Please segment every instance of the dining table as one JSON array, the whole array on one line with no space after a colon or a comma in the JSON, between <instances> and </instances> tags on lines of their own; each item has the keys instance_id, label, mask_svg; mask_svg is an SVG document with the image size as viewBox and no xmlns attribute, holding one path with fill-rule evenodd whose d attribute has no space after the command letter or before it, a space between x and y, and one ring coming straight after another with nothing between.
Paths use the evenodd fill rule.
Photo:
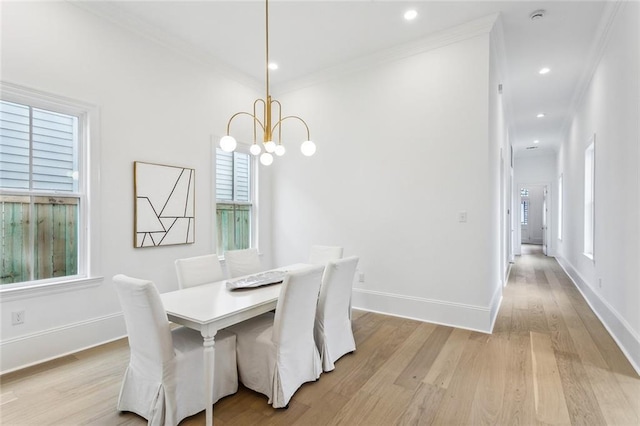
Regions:
<instances>
[{"instance_id":1,"label":"dining table","mask_svg":"<svg viewBox=\"0 0 640 426\"><path fill-rule=\"evenodd\" d=\"M222 329L275 309L281 289L283 283L278 283L256 287L231 290L227 288L227 280L223 280L160 294L160 296L169 320L174 323L185 326L200 332L203 338L205 375L206 426L213 426L213 404L215 345L215 336L218 330ZM293 271L312 266L303 262L273 269L272 271Z\"/></svg>"}]
</instances>

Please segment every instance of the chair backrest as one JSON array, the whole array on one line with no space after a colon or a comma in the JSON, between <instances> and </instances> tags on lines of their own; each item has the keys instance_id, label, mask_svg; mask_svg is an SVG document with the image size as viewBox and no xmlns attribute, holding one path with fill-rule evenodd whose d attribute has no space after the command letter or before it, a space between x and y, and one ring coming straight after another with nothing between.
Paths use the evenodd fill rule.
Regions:
<instances>
[{"instance_id":1,"label":"chair backrest","mask_svg":"<svg viewBox=\"0 0 640 426\"><path fill-rule=\"evenodd\" d=\"M277 303L272 336L273 342L281 347L295 347L298 339L306 339L310 337L313 341L313 332L316 310L324 266L318 265L290 272L285 276L282 289Z\"/></svg>"},{"instance_id":2,"label":"chair backrest","mask_svg":"<svg viewBox=\"0 0 640 426\"><path fill-rule=\"evenodd\" d=\"M343 255L343 248L336 246L327 246L315 245L311 247L309 258L309 263L314 264L320 264L324 265L331 260L341 259Z\"/></svg>"},{"instance_id":3,"label":"chair backrest","mask_svg":"<svg viewBox=\"0 0 640 426\"><path fill-rule=\"evenodd\" d=\"M329 261L325 268L318 302L317 315L325 324L329 323L333 321L338 322L342 321L350 315L351 292L359 258L355 256L332 261Z\"/></svg>"},{"instance_id":4,"label":"chair backrest","mask_svg":"<svg viewBox=\"0 0 640 426\"><path fill-rule=\"evenodd\" d=\"M258 252L255 248L248 249L227 251L226 251L224 255L229 278L235 278L241 276L253 274L263 271Z\"/></svg>"},{"instance_id":5,"label":"chair backrest","mask_svg":"<svg viewBox=\"0 0 640 426\"><path fill-rule=\"evenodd\" d=\"M163 364L174 357L173 344L169 322L157 289L151 281L137 279L120 274L114 276L113 280L123 312L126 326L131 354L130 364L140 371L144 371L156 378L161 379L163 372Z\"/></svg>"},{"instance_id":6,"label":"chair backrest","mask_svg":"<svg viewBox=\"0 0 640 426\"><path fill-rule=\"evenodd\" d=\"M175 260L175 265L178 282L180 288L186 288L223 280L225 277L216 253L212 254Z\"/></svg>"}]
</instances>

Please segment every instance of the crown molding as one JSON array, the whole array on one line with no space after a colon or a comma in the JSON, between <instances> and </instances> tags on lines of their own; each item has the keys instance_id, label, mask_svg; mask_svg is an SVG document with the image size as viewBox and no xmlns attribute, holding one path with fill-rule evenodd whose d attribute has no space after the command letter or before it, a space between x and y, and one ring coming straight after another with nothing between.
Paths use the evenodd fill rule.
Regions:
<instances>
[{"instance_id":1,"label":"crown molding","mask_svg":"<svg viewBox=\"0 0 640 426\"><path fill-rule=\"evenodd\" d=\"M117 6L117 2L72 0L67 0L67 2L79 8L100 18L104 19L117 26L153 42L210 70L220 76L237 82L245 86L259 91L263 91L263 83L220 60L203 50L198 48L191 43L177 36L167 33L158 27L144 20L125 12Z\"/></svg>"},{"instance_id":2,"label":"crown molding","mask_svg":"<svg viewBox=\"0 0 640 426\"><path fill-rule=\"evenodd\" d=\"M365 56L359 57L291 81L272 85L275 91L282 93L294 91L368 68L395 61L489 33L500 15L496 13L441 31L415 41L406 43ZM233 80L245 86L259 91L263 90L263 83L177 36L166 33L158 27L140 18L125 12L114 2L65 0L69 3L93 15L106 20L119 27L153 42L214 72L222 77Z\"/></svg>"},{"instance_id":3,"label":"crown molding","mask_svg":"<svg viewBox=\"0 0 640 426\"><path fill-rule=\"evenodd\" d=\"M603 13L596 32L596 36L590 50L589 56L577 85L570 105L561 128L561 134L567 136L572 122L589 89L592 80L604 54L611 35L611 27L626 0L614 0L605 3Z\"/></svg>"},{"instance_id":4,"label":"crown molding","mask_svg":"<svg viewBox=\"0 0 640 426\"><path fill-rule=\"evenodd\" d=\"M275 90L280 94L298 90L370 68L402 59L482 35L490 33L500 15L496 13L434 33L428 36L412 42L405 43L367 55L350 60L335 66L329 67L301 78L274 86Z\"/></svg>"}]
</instances>

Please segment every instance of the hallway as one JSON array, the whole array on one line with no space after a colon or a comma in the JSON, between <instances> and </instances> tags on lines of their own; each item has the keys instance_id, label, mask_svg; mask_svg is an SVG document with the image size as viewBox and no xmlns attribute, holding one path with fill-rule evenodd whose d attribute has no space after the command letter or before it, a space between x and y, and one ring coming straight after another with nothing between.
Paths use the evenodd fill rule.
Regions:
<instances>
[{"instance_id":1,"label":"hallway","mask_svg":"<svg viewBox=\"0 0 640 426\"><path fill-rule=\"evenodd\" d=\"M640 379L619 348L554 258L543 256L541 246L522 245L523 255L518 257L512 268L508 285L505 289L503 302L494 329L493 336L508 339L510 351L517 350L519 355L517 360L509 358L509 371L523 369L526 374L513 373L520 383L515 387L511 404L520 404L526 420L528 410L534 410L537 420L551 424L585 424L640 425ZM533 399L525 397L528 389L534 392Z\"/></svg>"}]
</instances>

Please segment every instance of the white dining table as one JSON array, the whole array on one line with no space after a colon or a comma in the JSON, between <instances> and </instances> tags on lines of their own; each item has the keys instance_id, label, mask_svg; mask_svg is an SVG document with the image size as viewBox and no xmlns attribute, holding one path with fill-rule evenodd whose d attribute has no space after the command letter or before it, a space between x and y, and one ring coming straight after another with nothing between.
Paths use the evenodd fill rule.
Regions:
<instances>
[{"instance_id":1,"label":"white dining table","mask_svg":"<svg viewBox=\"0 0 640 426\"><path fill-rule=\"evenodd\" d=\"M220 281L161 294L161 299L170 321L200 331L203 338L204 351L206 406L206 425L211 426L213 422L213 401L215 346L215 336L217 331L224 328L275 309L282 285L281 283L248 289L228 290L226 286L226 280ZM274 269L281 271L291 271L301 269L312 265L301 263Z\"/></svg>"}]
</instances>

